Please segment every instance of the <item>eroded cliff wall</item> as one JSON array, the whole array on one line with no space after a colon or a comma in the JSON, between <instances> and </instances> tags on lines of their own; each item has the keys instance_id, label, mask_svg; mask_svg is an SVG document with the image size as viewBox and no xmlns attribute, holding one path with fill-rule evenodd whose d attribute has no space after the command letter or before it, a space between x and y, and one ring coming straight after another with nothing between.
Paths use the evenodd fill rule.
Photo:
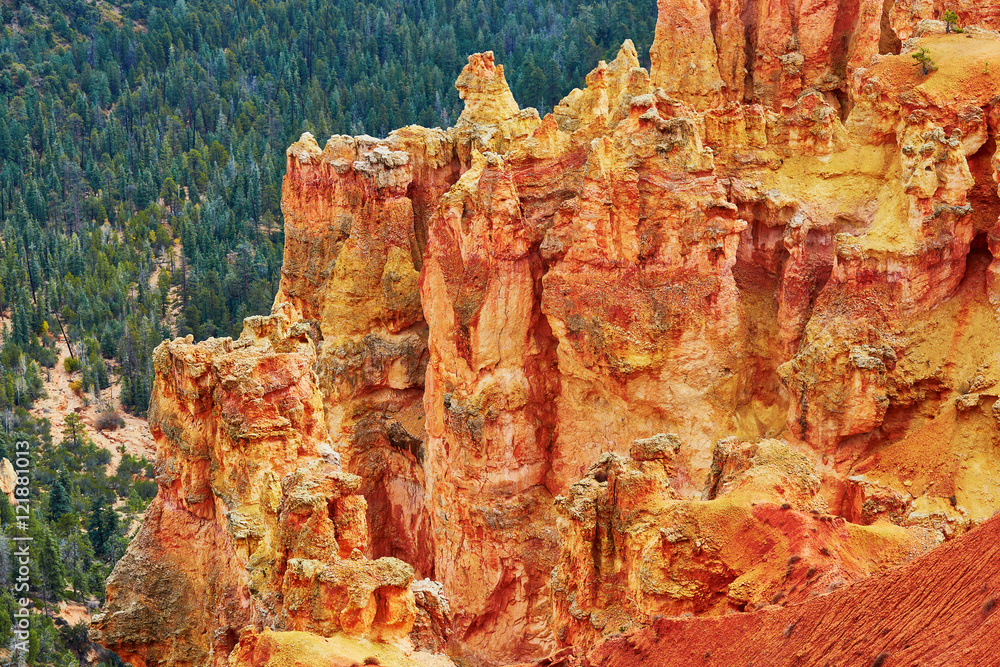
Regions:
<instances>
[{"instance_id":1,"label":"eroded cliff wall","mask_svg":"<svg viewBox=\"0 0 1000 667\"><path fill-rule=\"evenodd\" d=\"M472 55L456 84L467 107L450 130L405 127L384 138L332 136L322 149L309 133L289 149L283 199L287 245L280 289L270 318L250 318L239 341L169 342L159 348L150 428L157 439L160 492L139 535L114 573L94 636L137 665L262 664L306 641L320 654L342 637L396 644L405 660L432 660L434 650L481 664L501 664L582 653L604 637L680 614L764 613L878 574L976 526L1000 508L1000 300L996 134L1000 123L1000 35L989 30L1000 18L978 2L958 9L965 33L948 33L935 3L662 1L649 73L629 42L545 117L518 106L492 53ZM925 77L909 54L922 46L939 68Z\"/></svg>"}]
</instances>

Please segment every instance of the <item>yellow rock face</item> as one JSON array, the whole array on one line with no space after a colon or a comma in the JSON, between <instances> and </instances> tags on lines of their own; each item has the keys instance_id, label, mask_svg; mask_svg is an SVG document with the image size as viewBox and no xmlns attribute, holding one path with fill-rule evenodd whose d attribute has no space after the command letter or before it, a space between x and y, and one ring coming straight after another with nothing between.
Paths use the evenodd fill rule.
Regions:
<instances>
[{"instance_id":1,"label":"yellow rock face","mask_svg":"<svg viewBox=\"0 0 1000 667\"><path fill-rule=\"evenodd\" d=\"M14 490L16 486L16 475L11 461L4 457L0 462L0 492L7 496L9 501L13 503L15 501Z\"/></svg>"},{"instance_id":2,"label":"yellow rock face","mask_svg":"<svg viewBox=\"0 0 1000 667\"><path fill-rule=\"evenodd\" d=\"M453 129L402 128L384 138L332 136L323 148L308 134L288 149L283 202L287 240L281 284L270 318L249 318L239 341L169 342L160 347L150 425L158 444L159 494L138 537L109 582L109 606L95 624L95 636L135 664L332 665L367 641L393 644L413 661L422 647L486 665L563 658L612 633L652 624L658 615L741 613L799 602L891 568L977 525L1000 508L1000 260L997 133L1000 117L1000 37L972 26L959 35L919 18L932 4L913 3L912 25L899 17L903 2L802 3L691 0L661 3L650 73L641 68L631 41L545 117L518 107L492 54L473 54L457 82L467 108ZM992 25L996 12L961 6L962 21ZM924 77L910 54L922 46L939 68Z\"/></svg>"}]
</instances>

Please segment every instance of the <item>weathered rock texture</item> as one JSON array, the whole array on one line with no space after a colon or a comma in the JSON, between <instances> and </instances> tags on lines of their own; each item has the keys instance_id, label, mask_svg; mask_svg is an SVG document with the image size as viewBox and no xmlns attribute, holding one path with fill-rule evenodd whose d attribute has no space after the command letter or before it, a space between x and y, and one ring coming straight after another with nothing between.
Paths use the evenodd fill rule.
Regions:
<instances>
[{"instance_id":1,"label":"weathered rock texture","mask_svg":"<svg viewBox=\"0 0 1000 667\"><path fill-rule=\"evenodd\" d=\"M137 667L163 664L200 666L225 664L243 626L250 625L389 641L407 637L416 613L412 591L413 567L394 558L367 560L362 553L368 543L364 498L358 494L360 477L340 471L329 444L314 365L316 353L305 322L290 322L288 306L278 306L270 317L248 318L240 340L210 340L197 345L180 339L159 346L155 355L157 377L149 425L159 444L157 462L159 494L147 512L143 526L107 583L109 606L93 619L93 636Z\"/></svg>"},{"instance_id":2,"label":"weathered rock texture","mask_svg":"<svg viewBox=\"0 0 1000 667\"><path fill-rule=\"evenodd\" d=\"M10 460L3 458L0 462L0 492L7 496L8 500L13 504L16 499L14 492L17 485L17 478L15 470Z\"/></svg>"},{"instance_id":3,"label":"weathered rock texture","mask_svg":"<svg viewBox=\"0 0 1000 667\"><path fill-rule=\"evenodd\" d=\"M543 118L517 105L491 52L471 56L456 85L467 105L455 128L406 127L385 138L331 136L322 149L309 133L289 149L283 201L287 239L281 285L271 318L251 318L240 341L168 342L159 350L151 427L159 443L160 493L139 536L109 582L109 605L95 635L138 665L234 664L282 664L304 633L329 642L345 634L450 654L481 664L564 659L621 630L664 627L658 616L743 614L753 619L775 605L819 604L810 598L884 572L981 523L1000 507L1000 234L996 137L1000 123L1000 36L988 30L999 17L979 2L958 7L963 34L946 34L939 4L862 0L804 3L687 0L661 3L650 73L641 68L631 41ZM923 77L909 51L927 48L939 69Z\"/></svg>"},{"instance_id":4,"label":"weathered rock texture","mask_svg":"<svg viewBox=\"0 0 1000 667\"><path fill-rule=\"evenodd\" d=\"M650 667L690 667L760 664L776 667L803 665L878 665L888 667L918 664L922 666L988 665L996 663L996 638L1000 625L1000 518L994 518L973 531L897 569L800 604L780 609L709 619L658 618L650 627L609 638L588 655L586 663L593 667L627 667L638 664Z\"/></svg>"}]
</instances>

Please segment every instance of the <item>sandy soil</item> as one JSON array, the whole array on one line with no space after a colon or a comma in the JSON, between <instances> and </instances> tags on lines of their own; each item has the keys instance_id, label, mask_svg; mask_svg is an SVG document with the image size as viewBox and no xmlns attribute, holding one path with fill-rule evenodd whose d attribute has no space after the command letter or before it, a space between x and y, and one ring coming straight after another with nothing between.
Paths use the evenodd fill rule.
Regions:
<instances>
[{"instance_id":1,"label":"sandy soil","mask_svg":"<svg viewBox=\"0 0 1000 667\"><path fill-rule=\"evenodd\" d=\"M69 385L75 378L64 371L63 360L69 356L64 341L57 344L59 359L54 369L43 369L46 396L36 401L30 413L39 418L50 419L52 438L57 442L61 439L65 416L72 412L79 414L85 425L86 433L98 446L108 450L113 455L108 467L108 474L114 474L121 457L120 447L124 446L126 452L134 456L144 456L151 461L155 460L156 447L145 420L125 413L118 400L119 386L116 382L102 392L102 401L112 400L124 422L123 426L113 431L99 431L95 426L99 404L91 398L89 406L85 406L84 400L70 389Z\"/></svg>"},{"instance_id":2,"label":"sandy soil","mask_svg":"<svg viewBox=\"0 0 1000 667\"><path fill-rule=\"evenodd\" d=\"M64 602L59 602L59 610L53 617L64 619L71 627L82 621L89 624L90 620L90 612L84 604L73 602Z\"/></svg>"}]
</instances>

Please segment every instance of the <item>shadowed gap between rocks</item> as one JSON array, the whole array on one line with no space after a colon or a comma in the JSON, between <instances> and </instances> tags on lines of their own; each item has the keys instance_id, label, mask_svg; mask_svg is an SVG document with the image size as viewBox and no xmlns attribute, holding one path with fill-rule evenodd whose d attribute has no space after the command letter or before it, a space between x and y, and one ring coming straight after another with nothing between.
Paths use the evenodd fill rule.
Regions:
<instances>
[{"instance_id":1,"label":"shadowed gap between rocks","mask_svg":"<svg viewBox=\"0 0 1000 667\"><path fill-rule=\"evenodd\" d=\"M895 0L883 0L883 4L880 22L879 53L885 55L900 55L902 43L891 26L891 12L895 4Z\"/></svg>"},{"instance_id":2,"label":"shadowed gap between rocks","mask_svg":"<svg viewBox=\"0 0 1000 667\"><path fill-rule=\"evenodd\" d=\"M809 230L806 237L805 248L813 278L808 305L802 326L811 318L817 298L826 286L832 274L833 264L833 253L834 245L832 232L827 229L814 229ZM824 250L824 246L829 248L829 252Z\"/></svg>"},{"instance_id":3,"label":"shadowed gap between rocks","mask_svg":"<svg viewBox=\"0 0 1000 667\"><path fill-rule=\"evenodd\" d=\"M406 195L410 200L413 207L414 242L411 248L412 257L416 270L421 271L423 264L423 257L428 239L428 220L433 214L438 202L437 198L428 199L423 195L425 191L415 178L407 187ZM461 163L457 154L453 154L450 168L450 172L445 182L449 189L456 183L461 173Z\"/></svg>"},{"instance_id":4,"label":"shadowed gap between rocks","mask_svg":"<svg viewBox=\"0 0 1000 667\"><path fill-rule=\"evenodd\" d=\"M977 232L992 228L1000 217L1000 198L997 194L997 185L993 179L993 170L992 159L997 149L996 141L991 135L984 144L972 155L967 158L968 166L976 184L968 191L967 197L973 208L972 212L974 227ZM952 127L946 126L946 131L953 131Z\"/></svg>"},{"instance_id":5,"label":"shadowed gap between rocks","mask_svg":"<svg viewBox=\"0 0 1000 667\"><path fill-rule=\"evenodd\" d=\"M753 75L753 63L757 48L757 30L755 18L757 16L759 0L747 0L741 16L744 27L745 72L744 89L744 103L753 103L755 96L755 89Z\"/></svg>"},{"instance_id":6,"label":"shadowed gap between rocks","mask_svg":"<svg viewBox=\"0 0 1000 667\"><path fill-rule=\"evenodd\" d=\"M989 231L994 229L1000 216L1000 197L997 193L997 186L993 178L994 171L992 161L997 149L997 145L994 136L989 136L982 146L972 155L966 159L975 183L968 193L967 198L972 207L973 228L976 233L970 245L966 260L966 264L963 283L985 271L994 258L989 246Z\"/></svg>"},{"instance_id":7,"label":"shadowed gap between rocks","mask_svg":"<svg viewBox=\"0 0 1000 667\"><path fill-rule=\"evenodd\" d=\"M419 435L408 432L396 419L387 423L362 425L361 431L371 430L363 436L361 463L353 471L363 477L362 492L368 504L367 517L371 533L369 558L396 557L412 564L420 577L432 576L434 571L434 550L426 512L425 481L420 474L412 477L402 472L412 465L418 470L423 470L426 447L426 432ZM410 251L416 271L422 270L424 253L428 242L428 223L440 200L439 188L450 189L458 180L461 173L461 162L455 153L442 184L437 185L414 178L407 187L406 196L410 199L413 211L413 234ZM399 532L400 525L384 519L400 512L399 500L405 497L411 501L402 508L404 516L398 518L405 524L406 531ZM404 393L424 392L421 381ZM425 327L422 320L413 327ZM423 378L424 373L420 370L416 376Z\"/></svg>"},{"instance_id":8,"label":"shadowed gap between rocks","mask_svg":"<svg viewBox=\"0 0 1000 667\"><path fill-rule=\"evenodd\" d=\"M966 260L965 272L963 278L963 283L978 276L987 269L994 259L989 247L987 232L979 232L972 241Z\"/></svg>"},{"instance_id":9,"label":"shadowed gap between rocks","mask_svg":"<svg viewBox=\"0 0 1000 667\"><path fill-rule=\"evenodd\" d=\"M742 233L736 262L733 268L733 277L740 296L742 327L748 332L747 371L737 403L737 412L745 412L747 423L756 423L759 435L766 435L778 426L768 426L761 422L754 405L777 407L780 413L787 409L786 399L776 371L783 359L773 359L773 352L780 344L779 317L779 296L784 272L791 255L782 242L782 228L769 226L749 209L739 215L751 222Z\"/></svg>"},{"instance_id":10,"label":"shadowed gap between rocks","mask_svg":"<svg viewBox=\"0 0 1000 667\"><path fill-rule=\"evenodd\" d=\"M860 0L851 0L840 3L833 33L834 39L832 46L831 62L832 72L840 82L837 88L832 91L838 103L839 116L842 122L846 122L852 107L851 98L847 91L848 67L848 61L852 43L858 32L861 13Z\"/></svg>"}]
</instances>

